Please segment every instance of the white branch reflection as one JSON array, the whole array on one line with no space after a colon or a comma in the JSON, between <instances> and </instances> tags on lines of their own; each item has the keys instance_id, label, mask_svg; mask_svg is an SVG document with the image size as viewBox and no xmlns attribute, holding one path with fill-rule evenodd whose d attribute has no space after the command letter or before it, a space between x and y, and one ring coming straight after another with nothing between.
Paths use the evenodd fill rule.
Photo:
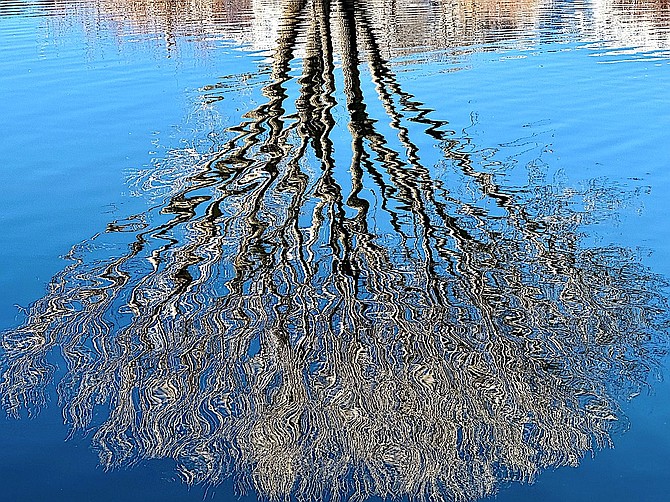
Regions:
<instances>
[{"instance_id":1,"label":"white branch reflection","mask_svg":"<svg viewBox=\"0 0 670 502\"><path fill-rule=\"evenodd\" d=\"M155 188L170 186L167 202L144 214L111 223L103 234L72 249L70 265L54 277L45 296L33 305L24 324L3 334L0 389L4 406L12 414L42 406L54 376L53 352L63 359L65 376L57 382L61 407L73 430L90 430L104 467L127 465L146 458L174 458L188 483L217 483L229 476L269 498L331 499L402 496L470 500L490 494L504 481L531 481L545 467L577 464L584 455L609 443L613 424L622 419L619 401L642 388L665 350L666 310L662 279L643 267L631 249L587 247L582 241L583 216L574 203L609 197L606 185L562 192L538 183L522 195L506 189L475 163L459 138L402 87L385 59L365 3L357 0L311 1L285 1L265 102L245 115L218 152L195 164L187 150L169 156L145 181ZM451 165L489 205L460 200L422 163L414 134L442 149L442 161ZM375 115L361 83L363 54L382 110ZM351 140L346 165L339 160L342 134ZM290 74L297 50L304 51L299 78ZM337 70L344 84L344 103L335 100ZM347 124L337 123L332 112L337 105L346 109ZM379 133L381 122L389 123L396 136Z\"/></svg>"}]
</instances>

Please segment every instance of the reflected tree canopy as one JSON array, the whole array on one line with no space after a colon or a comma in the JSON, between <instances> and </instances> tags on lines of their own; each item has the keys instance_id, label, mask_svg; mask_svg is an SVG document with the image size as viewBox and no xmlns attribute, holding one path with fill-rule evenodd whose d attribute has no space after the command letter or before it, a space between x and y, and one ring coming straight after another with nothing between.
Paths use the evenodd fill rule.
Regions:
<instances>
[{"instance_id":1,"label":"reflected tree canopy","mask_svg":"<svg viewBox=\"0 0 670 502\"><path fill-rule=\"evenodd\" d=\"M618 403L641 390L663 353L666 322L662 280L642 266L632 249L586 246L582 234L589 203L607 200L608 187L595 183L583 190L563 190L537 181L522 191L506 189L474 161L466 143L402 87L382 53L364 1L286 1L264 102L227 130L228 140L203 162L187 163L188 151L175 152L141 182L170 192L165 202L141 215L110 223L106 231L72 249L69 265L50 282L48 293L31 307L24 324L3 334L0 389L4 406L11 415L43 407L58 364L64 375L56 382L63 413L72 430L89 430L104 467L127 465L142 459L172 457L188 482L216 484L228 476L270 498L401 496L470 500L490 494L504 481L530 482L543 467L577 464L585 454L610 443L611 428L623 419ZM424 165L419 143L440 149L440 166ZM455 195L443 177L458 179L473 193L470 200ZM378 101L364 98L361 71L366 64ZM299 50L302 57L297 81L291 74ZM346 110L346 123L336 120L334 108ZM334 99L338 84L343 87L345 103Z\"/></svg>"}]
</instances>

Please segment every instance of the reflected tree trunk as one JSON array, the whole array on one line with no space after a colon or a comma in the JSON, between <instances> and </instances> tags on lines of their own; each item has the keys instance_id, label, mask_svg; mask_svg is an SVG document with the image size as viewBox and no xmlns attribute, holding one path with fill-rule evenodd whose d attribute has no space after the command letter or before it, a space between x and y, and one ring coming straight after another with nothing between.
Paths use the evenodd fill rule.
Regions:
<instances>
[{"instance_id":1,"label":"reflected tree trunk","mask_svg":"<svg viewBox=\"0 0 670 502\"><path fill-rule=\"evenodd\" d=\"M52 279L47 294L32 306L24 324L2 334L1 402L11 415L43 406L54 377L54 358L61 358L65 375L57 383L61 407L72 431L91 430L104 467L127 465L147 458L174 458L187 482L218 483L230 475L269 498L365 498L370 496L470 500L488 495L509 480L529 482L545 467L577 464L584 455L609 443L613 424L623 419L618 402L643 387L665 350L666 308L662 279L643 267L631 249L587 247L581 240L582 215L570 209L571 202L587 193L560 194L545 186L530 186L526 195L510 192L474 160L455 133L401 85L392 65L384 59L365 4L356 0L286 1L263 103L245 114L243 122L229 128L230 140L200 165L175 180L169 200L144 214L111 223L104 233L72 249L69 266ZM459 199L425 161L413 135L437 148L488 205ZM108 239L126 235L128 247L101 257Z\"/></svg>"}]
</instances>

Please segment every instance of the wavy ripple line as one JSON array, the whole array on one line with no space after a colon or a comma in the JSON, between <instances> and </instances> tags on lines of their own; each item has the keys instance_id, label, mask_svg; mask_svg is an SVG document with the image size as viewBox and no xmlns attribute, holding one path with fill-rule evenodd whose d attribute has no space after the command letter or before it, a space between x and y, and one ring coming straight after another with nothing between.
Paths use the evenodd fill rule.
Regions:
<instances>
[{"instance_id":1,"label":"wavy ripple line","mask_svg":"<svg viewBox=\"0 0 670 502\"><path fill-rule=\"evenodd\" d=\"M111 223L105 232L71 250L69 265L52 279L46 295L32 306L23 325L3 333L0 384L3 405L11 415L41 407L55 371L49 355L57 349L68 366L57 384L61 407L72 431L89 430L103 466L110 468L152 458L174 458L187 483L218 483L232 474L240 484L274 500L293 496L305 500L405 496L433 499L471 500L491 494L504 481L530 482L547 466L576 465L585 454L609 444L614 423L624 420L618 402L641 389L667 349L664 280L643 267L631 249L585 247L579 234L586 220L570 202L608 196L607 188L594 183L581 191L561 192L539 185L522 196L499 186L471 157L467 138L460 140L400 85L379 49L365 6L356 0L318 1L287 1L264 102L228 131L228 139L217 153L199 158L190 151L171 151L155 171L137 180L165 190L166 200L146 214ZM410 137L416 123L492 209L455 198L421 161L421 151ZM374 117L360 82L361 52L366 54L384 115ZM345 88L346 129L334 119L337 50ZM334 131L350 135L351 164L339 165ZM294 79L291 68L298 48L303 48L302 76ZM288 113L289 85L300 89L294 113ZM108 258L89 260L90 249L106 250ZM132 238L126 249L117 245L119 232ZM377 132L385 120L398 137Z\"/></svg>"}]
</instances>

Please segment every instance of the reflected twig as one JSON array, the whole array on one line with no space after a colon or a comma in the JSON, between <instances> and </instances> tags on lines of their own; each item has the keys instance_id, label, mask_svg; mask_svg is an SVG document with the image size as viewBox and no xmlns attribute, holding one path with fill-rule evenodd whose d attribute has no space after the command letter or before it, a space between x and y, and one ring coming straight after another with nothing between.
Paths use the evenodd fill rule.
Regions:
<instances>
[{"instance_id":1,"label":"reflected twig","mask_svg":"<svg viewBox=\"0 0 670 502\"><path fill-rule=\"evenodd\" d=\"M218 152L176 179L167 159L154 175L173 184L168 200L142 215L109 224L106 232L72 250L70 265L52 279L47 294L32 306L24 325L4 333L0 389L5 408L12 414L42 406L54 373L50 354L58 349L67 367L57 390L71 429L90 429L105 468L157 457L173 457L187 481L215 483L234 473L242 484L272 498L403 496L468 500L492 493L502 481L531 481L543 467L576 464L589 450L609 443L612 424L621 418L618 399L642 387L664 349L665 309L662 280L645 269L629 249L585 247L580 238L581 216L569 207L575 197L534 185L539 196L512 194L474 161L461 142L423 104L404 90L382 54L365 7L356 0L318 1L286 1L268 83L262 90L267 101L245 115ZM438 147L494 210L459 199L433 173L412 133ZM361 73L366 59L381 111L376 115ZM105 243L126 234L132 237L127 249ZM346 127L334 118L339 106L344 108ZM339 104L336 83L340 74L344 84ZM396 136L381 134L386 123Z\"/></svg>"}]
</instances>

